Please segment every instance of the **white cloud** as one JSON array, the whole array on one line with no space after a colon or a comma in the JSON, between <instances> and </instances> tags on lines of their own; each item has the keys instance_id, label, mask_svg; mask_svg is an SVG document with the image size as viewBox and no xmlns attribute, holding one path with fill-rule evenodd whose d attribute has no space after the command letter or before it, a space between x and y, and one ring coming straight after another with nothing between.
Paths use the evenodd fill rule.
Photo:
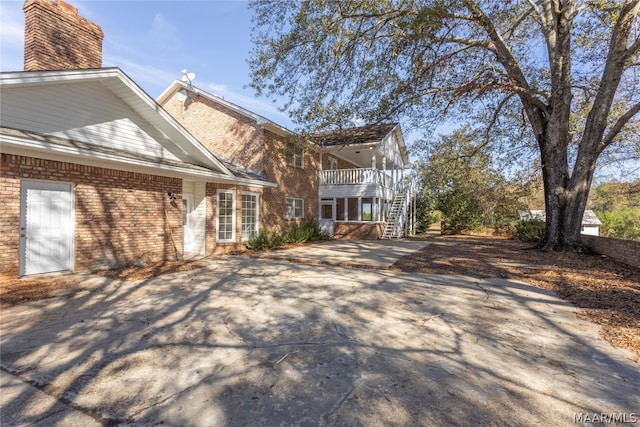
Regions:
<instances>
[{"instance_id":1,"label":"white cloud","mask_svg":"<svg viewBox=\"0 0 640 427\"><path fill-rule=\"evenodd\" d=\"M152 30L152 33L159 33L174 32L176 31L176 27L167 21L161 13L156 13L154 17L151 30Z\"/></svg>"},{"instance_id":2,"label":"white cloud","mask_svg":"<svg viewBox=\"0 0 640 427\"><path fill-rule=\"evenodd\" d=\"M153 19L150 32L150 36L153 42L161 46L166 49L170 49L175 50L181 48L181 41L179 37L179 32L178 27L169 21L160 13L156 13Z\"/></svg>"},{"instance_id":3,"label":"white cloud","mask_svg":"<svg viewBox=\"0 0 640 427\"><path fill-rule=\"evenodd\" d=\"M138 63L126 58L117 56L110 56L103 59L103 67L115 66L121 68L124 72L153 97L157 96L174 80L178 77L177 73L172 73L162 69L146 64Z\"/></svg>"}]
</instances>

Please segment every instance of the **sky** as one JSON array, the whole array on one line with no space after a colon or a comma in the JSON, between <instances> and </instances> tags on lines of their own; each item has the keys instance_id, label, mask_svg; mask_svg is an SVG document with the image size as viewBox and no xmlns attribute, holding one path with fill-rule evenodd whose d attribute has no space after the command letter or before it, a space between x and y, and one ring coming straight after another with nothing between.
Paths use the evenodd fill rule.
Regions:
<instances>
[{"instance_id":1,"label":"sky","mask_svg":"<svg viewBox=\"0 0 640 427\"><path fill-rule=\"evenodd\" d=\"M183 68L195 74L194 85L251 111L261 115L280 125L292 130L296 128L286 113L281 111L266 98L257 98L253 90L247 87L250 82L248 59L253 47L251 42L252 14L247 0L210 0L188 1L138 0L133 1L113 0L65 0L77 8L80 15L101 26L104 34L103 47L103 66L120 68L155 100L175 78L181 78ZM24 15L22 9L24 1L0 0L0 71L22 71L24 54ZM640 165L635 160L629 169L610 167L599 171L604 180L616 179L631 180L640 176ZM405 143L409 146L423 134L404 129ZM451 132L454 126L446 125L436 130L437 134Z\"/></svg>"},{"instance_id":2,"label":"sky","mask_svg":"<svg viewBox=\"0 0 640 427\"><path fill-rule=\"evenodd\" d=\"M78 9L78 14L101 26L104 35L103 46L103 67L119 67L153 98L157 98L172 81L182 76L181 70L185 69L195 74L194 85L249 110L264 116L280 125L292 129L296 128L285 113L281 112L266 98L256 98L253 90L247 87L250 82L248 60L251 49L252 13L248 6L248 1L237 0L219 1L215 0L199 1L125 1L113 0L91 1L65 0ZM24 62L24 15L22 9L24 1L10 1L0 0L0 71L23 71Z\"/></svg>"}]
</instances>

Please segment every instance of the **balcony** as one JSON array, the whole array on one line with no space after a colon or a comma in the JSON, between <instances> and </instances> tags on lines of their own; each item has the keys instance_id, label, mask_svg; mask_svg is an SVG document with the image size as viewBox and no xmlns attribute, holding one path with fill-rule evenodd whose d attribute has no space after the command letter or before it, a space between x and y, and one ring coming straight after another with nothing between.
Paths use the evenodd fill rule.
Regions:
<instances>
[{"instance_id":1,"label":"balcony","mask_svg":"<svg viewBox=\"0 0 640 427\"><path fill-rule=\"evenodd\" d=\"M361 168L353 169L323 170L319 172L320 197L381 197L387 199L393 197L393 178L382 170Z\"/></svg>"},{"instance_id":2,"label":"balcony","mask_svg":"<svg viewBox=\"0 0 640 427\"><path fill-rule=\"evenodd\" d=\"M324 170L320 171L319 184L322 185L342 185L365 184L373 184L385 187L391 187L392 180L390 175L388 175L382 170L358 168L359 169L350 169Z\"/></svg>"}]
</instances>

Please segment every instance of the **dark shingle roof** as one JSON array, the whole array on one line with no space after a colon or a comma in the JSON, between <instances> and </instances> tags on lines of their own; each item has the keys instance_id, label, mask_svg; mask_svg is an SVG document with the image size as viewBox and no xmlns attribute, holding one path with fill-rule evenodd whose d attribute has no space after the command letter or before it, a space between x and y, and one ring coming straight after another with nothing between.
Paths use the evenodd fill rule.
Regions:
<instances>
[{"instance_id":1,"label":"dark shingle roof","mask_svg":"<svg viewBox=\"0 0 640 427\"><path fill-rule=\"evenodd\" d=\"M367 125L359 127L345 129L341 129L318 133L312 136L313 141L317 144L323 147L332 147L344 145L365 144L370 144L379 142L394 129L398 125L395 123L388 123L386 124L379 124Z\"/></svg>"}]
</instances>

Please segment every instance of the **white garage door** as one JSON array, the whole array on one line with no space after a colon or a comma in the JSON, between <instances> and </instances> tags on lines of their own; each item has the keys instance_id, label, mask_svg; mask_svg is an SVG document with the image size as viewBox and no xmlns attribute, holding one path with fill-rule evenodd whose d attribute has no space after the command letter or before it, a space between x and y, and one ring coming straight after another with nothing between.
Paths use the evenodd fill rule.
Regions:
<instances>
[{"instance_id":1,"label":"white garage door","mask_svg":"<svg viewBox=\"0 0 640 427\"><path fill-rule=\"evenodd\" d=\"M29 181L23 181L21 185L20 264L20 275L26 275L72 269L73 222L73 207L72 184Z\"/></svg>"}]
</instances>

